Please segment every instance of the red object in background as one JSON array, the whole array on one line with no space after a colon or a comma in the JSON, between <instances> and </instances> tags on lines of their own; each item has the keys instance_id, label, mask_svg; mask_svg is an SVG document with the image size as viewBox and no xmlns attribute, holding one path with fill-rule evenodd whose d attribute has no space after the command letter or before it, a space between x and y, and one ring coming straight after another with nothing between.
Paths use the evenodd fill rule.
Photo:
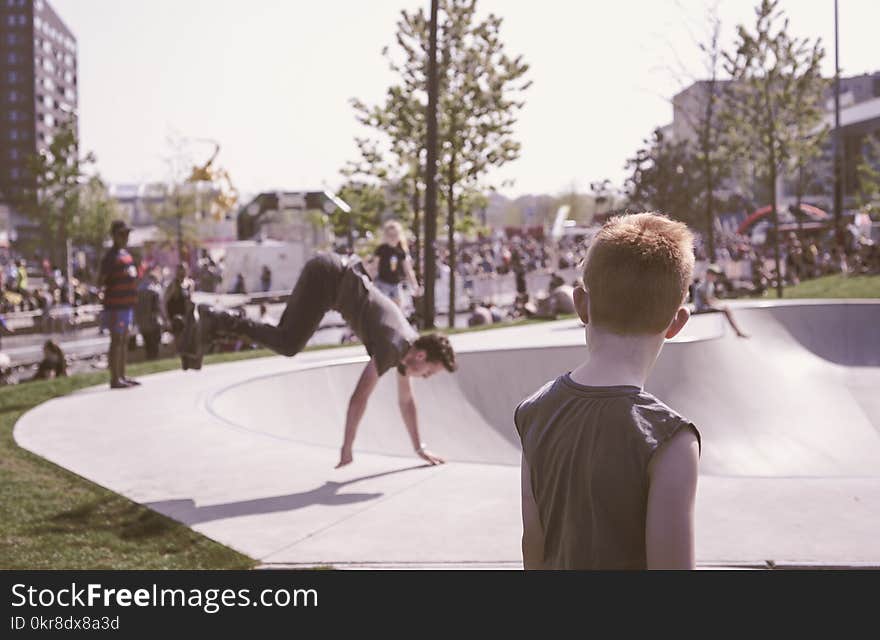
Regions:
<instances>
[{"instance_id":1,"label":"red object in background","mask_svg":"<svg viewBox=\"0 0 880 640\"><path fill-rule=\"evenodd\" d=\"M509 226L505 227L504 232L508 239L515 236L526 237L531 237L540 240L544 240L544 228L540 225L534 225L530 226Z\"/></svg>"},{"instance_id":2,"label":"red object in background","mask_svg":"<svg viewBox=\"0 0 880 640\"><path fill-rule=\"evenodd\" d=\"M771 213L772 208L771 204L758 209L748 216L739 226L737 233L744 234L757 222ZM823 210L811 205L802 203L800 207L804 212L818 219L827 219L830 215Z\"/></svg>"}]
</instances>

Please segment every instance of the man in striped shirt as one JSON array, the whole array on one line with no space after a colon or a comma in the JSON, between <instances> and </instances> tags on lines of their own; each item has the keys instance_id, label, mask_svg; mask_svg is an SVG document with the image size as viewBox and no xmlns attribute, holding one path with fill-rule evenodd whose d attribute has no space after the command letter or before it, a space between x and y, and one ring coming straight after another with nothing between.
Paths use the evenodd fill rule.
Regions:
<instances>
[{"instance_id":1,"label":"man in striped shirt","mask_svg":"<svg viewBox=\"0 0 880 640\"><path fill-rule=\"evenodd\" d=\"M110 387L114 389L127 388L141 384L125 376L128 336L129 327L133 319L133 311L137 301L138 271L133 258L126 248L131 228L123 220L116 220L112 223L110 233L114 243L104 256L100 266L99 283L103 288L103 305L102 326L109 331L111 340L108 356L108 365L110 372Z\"/></svg>"}]
</instances>

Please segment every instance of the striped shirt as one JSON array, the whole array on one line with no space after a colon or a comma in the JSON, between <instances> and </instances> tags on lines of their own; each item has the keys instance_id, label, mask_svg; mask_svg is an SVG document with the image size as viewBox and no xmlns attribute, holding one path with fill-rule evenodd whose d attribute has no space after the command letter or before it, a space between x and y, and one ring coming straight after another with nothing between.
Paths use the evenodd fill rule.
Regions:
<instances>
[{"instance_id":1,"label":"striped shirt","mask_svg":"<svg viewBox=\"0 0 880 640\"><path fill-rule=\"evenodd\" d=\"M105 285L104 302L104 308L110 310L132 309L137 303L137 268L131 255L126 249L111 247L105 255L101 264L101 282Z\"/></svg>"}]
</instances>

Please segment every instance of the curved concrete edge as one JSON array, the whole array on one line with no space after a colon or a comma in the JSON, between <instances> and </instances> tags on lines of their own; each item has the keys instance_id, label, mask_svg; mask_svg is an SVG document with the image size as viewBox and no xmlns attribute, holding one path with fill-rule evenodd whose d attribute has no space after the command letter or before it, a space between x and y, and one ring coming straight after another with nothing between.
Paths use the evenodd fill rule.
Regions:
<instances>
[{"instance_id":1,"label":"curved concrete edge","mask_svg":"<svg viewBox=\"0 0 880 640\"><path fill-rule=\"evenodd\" d=\"M198 373L175 371L145 377L142 388L113 392L99 386L45 403L24 415L13 429L17 444L94 482L171 517L216 540L255 558L265 565L355 565L367 563L416 566L491 564L516 567L520 561L519 472L513 465L449 464L439 467L421 467L418 460L357 452L354 465L336 471L337 450L272 439L233 426L207 411L217 392L251 377L277 375L341 359L364 359L362 347L304 354L292 360L277 357L211 366ZM700 476L697 510L697 557L700 564L799 565L871 565L880 562L876 533L880 528L880 478L756 478ZM573 321L540 325L545 331L516 327L454 337L457 348L480 347L531 337L541 346L560 342L546 331Z\"/></svg>"}]
</instances>

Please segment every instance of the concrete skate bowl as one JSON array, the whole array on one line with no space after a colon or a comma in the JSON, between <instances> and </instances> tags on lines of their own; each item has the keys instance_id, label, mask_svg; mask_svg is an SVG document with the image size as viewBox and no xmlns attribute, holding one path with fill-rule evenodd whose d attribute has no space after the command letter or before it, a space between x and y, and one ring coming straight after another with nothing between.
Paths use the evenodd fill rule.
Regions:
<instances>
[{"instance_id":1,"label":"concrete skate bowl","mask_svg":"<svg viewBox=\"0 0 880 640\"><path fill-rule=\"evenodd\" d=\"M812 477L875 477L880 466L880 376L878 341L880 304L830 304L738 309L736 314L751 340L736 339L728 330L721 338L667 344L646 388L697 424L703 437L701 473L722 476ZM585 357L584 347L564 347L459 352L460 371L414 382L422 436L432 451L456 462L513 465L519 464L519 444L511 418L516 404L548 380L573 368ZM361 358L244 381L217 393L209 402L211 412L226 423L274 438L335 449L340 446L348 401L366 359ZM368 406L357 436L356 451L412 457L412 450L397 407L396 375L383 376Z\"/></svg>"}]
</instances>

